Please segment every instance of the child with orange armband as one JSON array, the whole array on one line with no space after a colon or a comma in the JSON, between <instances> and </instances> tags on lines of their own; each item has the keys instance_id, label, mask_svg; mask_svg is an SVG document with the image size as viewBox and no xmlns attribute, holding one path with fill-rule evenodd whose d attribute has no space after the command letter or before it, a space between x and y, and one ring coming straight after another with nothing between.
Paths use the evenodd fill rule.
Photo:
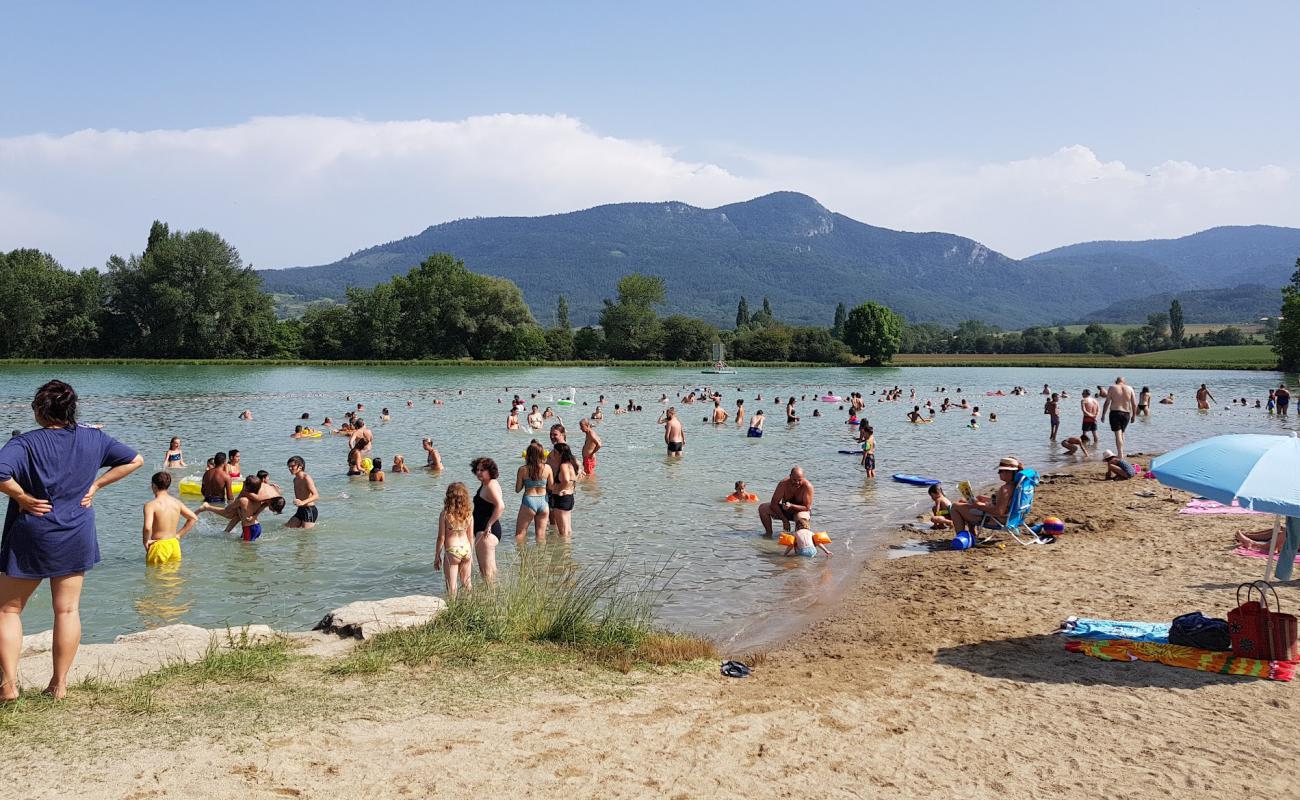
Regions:
<instances>
[{"instance_id":1,"label":"child with orange armband","mask_svg":"<svg viewBox=\"0 0 1300 800\"><path fill-rule=\"evenodd\" d=\"M725 498L727 502L757 502L759 498L756 494L747 492L745 481L737 481L734 486L734 492Z\"/></svg>"},{"instance_id":2,"label":"child with orange armband","mask_svg":"<svg viewBox=\"0 0 1300 800\"><path fill-rule=\"evenodd\" d=\"M821 550L828 557L832 555L826 545L830 543L830 537L824 532L812 533L810 526L810 515L807 511L796 514L796 529L794 535L783 533L778 542L786 546L785 556L797 555L804 557L815 557L817 550Z\"/></svg>"}]
</instances>

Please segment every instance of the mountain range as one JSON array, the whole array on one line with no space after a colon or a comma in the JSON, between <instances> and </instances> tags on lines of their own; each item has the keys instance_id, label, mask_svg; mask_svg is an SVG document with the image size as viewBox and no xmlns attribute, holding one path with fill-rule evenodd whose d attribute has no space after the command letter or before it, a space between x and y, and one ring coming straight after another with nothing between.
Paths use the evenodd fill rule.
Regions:
<instances>
[{"instance_id":1,"label":"mountain range","mask_svg":"<svg viewBox=\"0 0 1300 800\"><path fill-rule=\"evenodd\" d=\"M574 324L595 323L604 298L613 298L618 278L633 271L662 276L668 289L664 313L683 313L723 325L733 324L737 302L743 295L755 309L767 296L777 317L793 323L829 325L838 301L850 307L866 300L882 301L913 322L953 323L974 317L1007 328L1073 322L1104 312L1143 321L1148 312L1167 309L1171 297L1197 292L1187 322L1225 322L1242 320L1200 318L1222 312L1216 291L1234 297L1243 320L1277 312L1279 288L1288 280L1300 250L1300 229L1264 226L1220 227L1177 239L1134 242L1099 241L1066 246L1018 260L1003 255L971 239L943 232L904 232L873 226L829 210L812 198L795 192L781 192L707 210L678 202L614 204L549 216L474 218L434 225L413 236L361 250L330 264L260 271L266 289L293 303L342 297L347 286L367 287L402 274L435 252L450 252L477 272L509 278L519 285L539 322L550 324L558 295L566 296Z\"/></svg>"}]
</instances>

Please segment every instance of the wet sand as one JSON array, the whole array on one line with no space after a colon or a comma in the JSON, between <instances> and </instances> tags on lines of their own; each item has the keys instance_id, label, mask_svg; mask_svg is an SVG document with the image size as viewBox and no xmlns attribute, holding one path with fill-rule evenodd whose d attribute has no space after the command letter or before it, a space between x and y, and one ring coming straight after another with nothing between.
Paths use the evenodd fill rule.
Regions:
<instances>
[{"instance_id":1,"label":"wet sand","mask_svg":"<svg viewBox=\"0 0 1300 800\"><path fill-rule=\"evenodd\" d=\"M328 708L258 737L197 734L191 741L160 745L100 741L94 759L66 748L9 760L9 786L31 797L63 797L73 785L82 797L463 797L502 794L523 797L756 797L1113 798L1263 796L1289 791L1300 775L1289 734L1298 708L1294 685L1139 663L1111 663L1067 652L1052 631L1066 615L1161 621L1195 609L1220 617L1233 605L1236 584L1262 576L1264 562L1232 555L1231 532L1271 524L1271 517L1178 515L1188 495L1161 488L1154 481L1102 482L1095 462L1041 487L1034 512L1067 517L1068 530L1055 545L995 547L868 562L857 586L838 598L832 610L791 608L789 614L822 617L796 638L766 654L750 679L734 680L707 673L636 674L611 686L580 680L572 690L524 686L509 701L485 706L467 700L459 714L420 700L389 697L375 713L332 713ZM1300 591L1280 587L1284 611L1300 609ZM410 681L435 683L444 677L434 668L410 673ZM10 740L2 751L24 753L22 743ZM900 530L895 541L917 536Z\"/></svg>"}]
</instances>

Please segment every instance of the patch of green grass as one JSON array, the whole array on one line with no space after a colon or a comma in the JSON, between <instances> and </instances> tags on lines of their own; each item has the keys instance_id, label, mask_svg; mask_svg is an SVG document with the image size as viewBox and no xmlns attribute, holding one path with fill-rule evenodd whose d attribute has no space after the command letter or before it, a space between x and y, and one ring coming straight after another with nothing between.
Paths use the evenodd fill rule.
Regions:
<instances>
[{"instance_id":1,"label":"patch of green grass","mask_svg":"<svg viewBox=\"0 0 1300 800\"><path fill-rule=\"evenodd\" d=\"M704 640L660 631L654 626L651 613L654 600L663 589L669 577L664 571L654 571L639 582L630 581L625 571L612 560L596 568L582 568L551 555L531 550L523 551L515 568L500 575L497 584L462 593L448 603L447 609L427 625L379 634L329 669L339 675L375 673L400 665L414 667L437 661L460 665L514 651L529 659L579 657L626 672L639 663L663 665L717 656L712 644Z\"/></svg>"},{"instance_id":2,"label":"patch of green grass","mask_svg":"<svg viewBox=\"0 0 1300 800\"><path fill-rule=\"evenodd\" d=\"M1251 368L1273 369L1279 360L1269 345L1258 345L1214 346L1151 352L1126 357L1127 361L1135 363L1149 362L1174 363L1198 367L1209 365L1231 364Z\"/></svg>"},{"instance_id":3,"label":"patch of green grass","mask_svg":"<svg viewBox=\"0 0 1300 800\"><path fill-rule=\"evenodd\" d=\"M1118 357L1086 354L902 354L895 357L891 365L896 367L921 366L963 367L972 366L1045 367L1076 367L1174 369L1271 370L1276 368L1277 358L1268 345L1241 345L1178 349Z\"/></svg>"}]
</instances>

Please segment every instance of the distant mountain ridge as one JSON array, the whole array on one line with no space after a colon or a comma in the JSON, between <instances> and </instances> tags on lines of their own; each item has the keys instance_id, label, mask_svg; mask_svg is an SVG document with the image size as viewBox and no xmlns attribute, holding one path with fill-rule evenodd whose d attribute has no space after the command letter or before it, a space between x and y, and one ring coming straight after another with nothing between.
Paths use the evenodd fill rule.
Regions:
<instances>
[{"instance_id":1,"label":"distant mountain ridge","mask_svg":"<svg viewBox=\"0 0 1300 800\"><path fill-rule=\"evenodd\" d=\"M370 286L402 274L434 252L450 252L474 271L509 278L519 285L539 321L550 323L558 294L566 295L575 325L595 322L604 298L613 298L618 277L634 271L662 276L669 290L664 313L684 313L724 325L733 323L737 300L744 295L755 308L767 295L779 319L828 326L838 301L851 306L869 299L885 303L911 320L950 323L976 317L1007 328L1072 321L1092 310L1186 286L1183 270L1195 273L1195 289L1210 279L1194 248L1178 243L1171 254L1158 243L1096 242L1060 248L1022 260L1012 259L971 239L942 232L903 232L869 225L829 210L812 198L795 192L779 192L707 210L678 202L620 203L549 216L464 219L432 226L417 235L361 250L329 265L261 271L266 290L302 298L341 298L346 286ZM1239 236L1237 249L1213 236L1220 258L1231 258L1232 270L1273 280L1288 242L1295 241L1291 262L1300 251L1300 230L1260 226L1267 234Z\"/></svg>"}]
</instances>

